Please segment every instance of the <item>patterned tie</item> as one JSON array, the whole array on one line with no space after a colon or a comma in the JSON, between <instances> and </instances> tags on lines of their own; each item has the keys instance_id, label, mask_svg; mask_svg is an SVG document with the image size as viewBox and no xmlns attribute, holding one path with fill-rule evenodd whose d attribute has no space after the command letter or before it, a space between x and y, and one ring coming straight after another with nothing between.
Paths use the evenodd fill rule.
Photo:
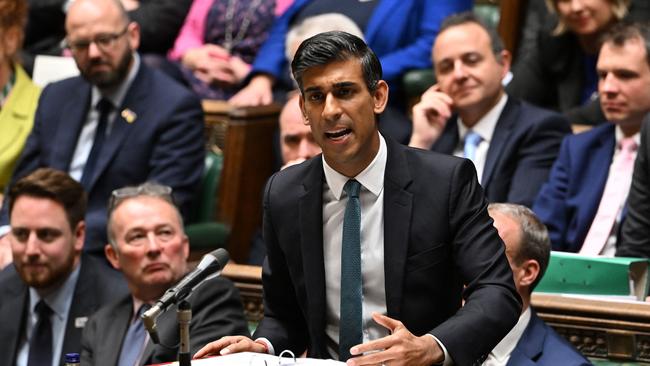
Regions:
<instances>
[{"instance_id":1,"label":"patterned tie","mask_svg":"<svg viewBox=\"0 0 650 366\"><path fill-rule=\"evenodd\" d=\"M341 279L339 347L339 360L344 361L350 358L349 350L352 346L362 343L362 288L360 242L360 225L361 214L359 198L360 183L355 180L350 180L345 184L344 189L348 196L343 225L341 260Z\"/></svg>"},{"instance_id":2,"label":"patterned tie","mask_svg":"<svg viewBox=\"0 0 650 366\"><path fill-rule=\"evenodd\" d=\"M631 183L636 149L637 145L633 138L623 138L620 143L621 150L614 159L598 209L581 249L580 254L596 256L601 252L608 240L619 213L622 204L625 199Z\"/></svg>"},{"instance_id":3,"label":"patterned tie","mask_svg":"<svg viewBox=\"0 0 650 366\"><path fill-rule=\"evenodd\" d=\"M141 317L141 315L151 307L147 304L143 304L138 311L135 319L130 326L127 332L123 342L118 364L118 366L134 366L140 357L145 345L146 334Z\"/></svg>"},{"instance_id":4,"label":"patterned tie","mask_svg":"<svg viewBox=\"0 0 650 366\"><path fill-rule=\"evenodd\" d=\"M51 321L52 309L46 304L44 300L40 300L35 307L35 311L38 316L37 322L32 331L29 347L28 366L36 366L51 365L52 363L53 351L53 337Z\"/></svg>"},{"instance_id":5,"label":"patterned tie","mask_svg":"<svg viewBox=\"0 0 650 366\"><path fill-rule=\"evenodd\" d=\"M480 135L470 130L466 134L464 142L464 157L474 162L476 155L476 151L478 146L482 139Z\"/></svg>"},{"instance_id":6,"label":"patterned tie","mask_svg":"<svg viewBox=\"0 0 650 366\"><path fill-rule=\"evenodd\" d=\"M80 182L84 187L87 192L89 191L91 182L97 161L99 159L105 138L109 115L113 107L112 103L107 99L103 98L97 103L96 108L100 113L92 148L88 156L82 175Z\"/></svg>"}]
</instances>

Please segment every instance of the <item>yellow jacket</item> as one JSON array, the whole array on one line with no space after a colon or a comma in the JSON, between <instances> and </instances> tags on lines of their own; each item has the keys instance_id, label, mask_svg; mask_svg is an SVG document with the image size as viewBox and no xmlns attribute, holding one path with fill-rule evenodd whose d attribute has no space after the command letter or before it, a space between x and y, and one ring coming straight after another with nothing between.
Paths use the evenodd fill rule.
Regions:
<instances>
[{"instance_id":1,"label":"yellow jacket","mask_svg":"<svg viewBox=\"0 0 650 366\"><path fill-rule=\"evenodd\" d=\"M22 67L18 65L14 65L14 69L16 74L16 81L5 103L0 110L0 188L3 192L8 183L18 158L23 149L26 140L32 128L36 109L41 89L33 83Z\"/></svg>"}]
</instances>

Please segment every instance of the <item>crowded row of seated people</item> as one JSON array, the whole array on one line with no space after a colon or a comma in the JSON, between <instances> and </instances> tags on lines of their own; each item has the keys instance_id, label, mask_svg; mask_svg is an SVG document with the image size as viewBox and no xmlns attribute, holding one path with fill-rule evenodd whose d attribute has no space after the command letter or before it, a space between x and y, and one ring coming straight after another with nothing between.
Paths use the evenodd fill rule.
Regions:
<instances>
[{"instance_id":1,"label":"crowded row of seated people","mask_svg":"<svg viewBox=\"0 0 650 366\"><path fill-rule=\"evenodd\" d=\"M550 39L570 37L581 49L576 73L566 74L566 64L552 68L532 51L515 66L511 82L504 86L512 59L496 32L470 13L446 17L472 8L471 1L379 1L337 2L297 0L291 4L269 1L175 1L174 11L152 21L156 1L76 0L59 4L56 10L64 13L64 52L75 60L81 76L50 84L42 90L31 83L19 60L21 42L33 36L36 5L26 25L27 1L0 0L0 27L4 36L0 83L4 86L0 101L0 184L6 193L0 213L2 265L10 264L0 275L0 285L9 295L0 304L5 364L59 365L67 352L81 352L82 364L132 365L174 360L178 350L152 344L139 321L140 313L186 273L189 244L183 233L183 219L189 218L204 165L203 116L199 98L227 99L234 106L258 105L287 100L279 120L283 167L306 163L284 171L290 176L311 165L325 143L307 110L317 101L312 89L307 100L302 84L316 73L331 74L330 62L348 67L346 55L290 76L288 65L304 39L325 30L344 28L345 35L325 33L324 43L342 37L335 45L365 41L381 63L382 82L362 91L343 89L346 93L372 95L383 147L391 153L400 144L470 159L480 186L479 202L508 202L488 209L504 245L489 246L498 253L493 270L507 268L502 312L509 313L487 333L474 332L489 339L471 352L460 351L462 343L443 329L418 339L416 350L436 349L400 362L413 365L444 361L458 364L517 365L532 357L525 352L541 333L546 342L534 357L540 364L588 364L587 360L552 331L529 309L530 293L545 271L550 248L587 254L650 257L646 139L640 136L643 117L650 112L650 28L621 21L635 7L624 0L547 1L559 20ZM192 323L193 353L205 346L198 356L247 350L275 353L273 345L285 345L285 338L275 338L273 319L261 324L260 337L250 339L236 290L229 281L221 279L192 299L195 313ZM409 112L400 79L408 70L432 67L437 81ZM571 135L572 114L566 111L582 105L603 115L587 133ZM308 347L311 356L347 359L351 351L330 347L339 340L328 327L327 346ZM152 39L165 35L157 30L163 24L179 35L157 56L151 54ZM160 319L161 343L172 345L178 342L171 314ZM456 263L469 287L468 309L481 305L481 296L474 300L470 264ZM525 94L538 89L533 76L554 102L538 102ZM374 356L352 357L348 364L383 363L384 351ZM570 99L562 91L570 75L582 81L571 86L581 97ZM482 224L490 223L484 203L472 217ZM384 327L395 330L396 319L371 317ZM434 317L434 325L460 326L452 322ZM277 253L270 252L271 265L281 263ZM450 318L460 300L444 310ZM279 298L269 298L269 304L277 309ZM337 330L340 311L332 315ZM300 94L285 93L299 85ZM346 99L343 93L325 97ZM455 301L461 291L450 290ZM634 180L631 170L638 155Z\"/></svg>"}]
</instances>

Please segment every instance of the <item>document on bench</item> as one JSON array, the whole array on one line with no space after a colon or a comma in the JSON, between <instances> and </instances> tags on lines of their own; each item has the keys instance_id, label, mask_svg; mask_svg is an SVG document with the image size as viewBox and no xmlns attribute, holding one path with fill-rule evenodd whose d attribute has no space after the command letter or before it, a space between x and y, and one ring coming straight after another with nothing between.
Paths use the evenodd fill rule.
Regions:
<instances>
[{"instance_id":1,"label":"document on bench","mask_svg":"<svg viewBox=\"0 0 650 366\"><path fill-rule=\"evenodd\" d=\"M307 366L344 366L345 363L333 360L326 360L307 358L294 358L285 352L282 357L265 354L246 352L242 352L224 356L220 356L202 359L192 360L192 366L290 366L294 365ZM176 362L168 365L179 365Z\"/></svg>"}]
</instances>

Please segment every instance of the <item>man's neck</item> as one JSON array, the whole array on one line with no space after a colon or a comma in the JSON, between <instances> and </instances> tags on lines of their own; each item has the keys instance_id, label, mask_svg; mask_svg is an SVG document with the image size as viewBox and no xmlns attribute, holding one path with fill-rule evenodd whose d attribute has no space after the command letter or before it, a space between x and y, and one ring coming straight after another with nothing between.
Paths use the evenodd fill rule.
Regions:
<instances>
[{"instance_id":1,"label":"man's neck","mask_svg":"<svg viewBox=\"0 0 650 366\"><path fill-rule=\"evenodd\" d=\"M623 133L624 137L631 137L640 132L640 131L642 124L642 120L637 120L633 121L628 121L615 123L619 126L620 129Z\"/></svg>"},{"instance_id":2,"label":"man's neck","mask_svg":"<svg viewBox=\"0 0 650 366\"><path fill-rule=\"evenodd\" d=\"M468 129L473 127L487 114L496 106L501 98L504 94L504 90L500 89L499 93L498 93L493 97L486 100L474 106L463 109L458 111L458 115L459 115L463 123Z\"/></svg>"}]
</instances>

